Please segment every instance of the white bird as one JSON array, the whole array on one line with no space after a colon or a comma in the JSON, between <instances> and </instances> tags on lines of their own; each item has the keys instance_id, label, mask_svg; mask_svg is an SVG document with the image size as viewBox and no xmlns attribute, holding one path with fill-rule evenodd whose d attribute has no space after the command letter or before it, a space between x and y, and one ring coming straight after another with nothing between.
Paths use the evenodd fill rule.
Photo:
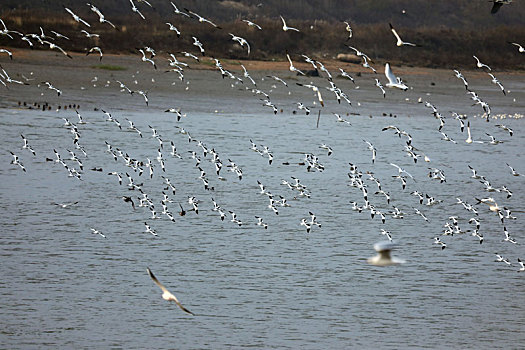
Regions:
<instances>
[{"instance_id":1,"label":"white bird","mask_svg":"<svg viewBox=\"0 0 525 350\"><path fill-rule=\"evenodd\" d=\"M192 36L193 40L194 40L193 45L198 47L200 51L204 56L205 52L205 51L201 42L196 37Z\"/></svg>"},{"instance_id":2,"label":"white bird","mask_svg":"<svg viewBox=\"0 0 525 350\"><path fill-rule=\"evenodd\" d=\"M388 62L385 65L385 75L389 81L386 85L387 87L392 88L397 88L403 90L407 90L408 88L402 81L400 78L395 76L392 71Z\"/></svg>"},{"instance_id":3,"label":"white bird","mask_svg":"<svg viewBox=\"0 0 525 350\"><path fill-rule=\"evenodd\" d=\"M525 265L520 259L519 257L517 260L520 266L521 266L519 270L516 272L521 272L525 271Z\"/></svg>"},{"instance_id":4,"label":"white bird","mask_svg":"<svg viewBox=\"0 0 525 350\"><path fill-rule=\"evenodd\" d=\"M179 308L185 312L189 314L194 315L194 314L183 306L176 297L175 295L174 295L157 279L149 268L147 268L148 273L151 278L158 287L163 291L162 298L167 301L174 301Z\"/></svg>"},{"instance_id":5,"label":"white bird","mask_svg":"<svg viewBox=\"0 0 525 350\"><path fill-rule=\"evenodd\" d=\"M166 22L167 25L169 25L169 30L171 31L175 31L177 35L177 37L180 37L181 33L179 30L179 29L169 22Z\"/></svg>"},{"instance_id":6,"label":"white bird","mask_svg":"<svg viewBox=\"0 0 525 350\"><path fill-rule=\"evenodd\" d=\"M463 75L459 70L454 70L455 74L455 75L457 78L462 80L464 84L466 90L467 89L468 91L468 83L466 79Z\"/></svg>"},{"instance_id":7,"label":"white bird","mask_svg":"<svg viewBox=\"0 0 525 350\"><path fill-rule=\"evenodd\" d=\"M64 8L65 10L72 15L73 19L77 22L81 23L87 26L88 27L90 27L90 24L85 21L70 10L69 8L65 7Z\"/></svg>"},{"instance_id":8,"label":"white bird","mask_svg":"<svg viewBox=\"0 0 525 350\"><path fill-rule=\"evenodd\" d=\"M491 82L497 85L501 90L504 95L506 95L505 89L499 81L493 74L489 72L488 75L492 78Z\"/></svg>"},{"instance_id":9,"label":"white bird","mask_svg":"<svg viewBox=\"0 0 525 350\"><path fill-rule=\"evenodd\" d=\"M142 56L141 60L144 62L148 62L152 64L155 69L157 69L157 67L155 63L152 59L146 57L146 55L143 49L138 49L139 52L141 52Z\"/></svg>"},{"instance_id":10,"label":"white bird","mask_svg":"<svg viewBox=\"0 0 525 350\"><path fill-rule=\"evenodd\" d=\"M348 21L344 21L342 22L346 24L345 30L348 32L348 38L345 40L350 40L348 39L352 38L353 34L352 29L349 22Z\"/></svg>"},{"instance_id":11,"label":"white bird","mask_svg":"<svg viewBox=\"0 0 525 350\"><path fill-rule=\"evenodd\" d=\"M483 141L474 141L471 136L470 126L470 122L468 122L467 125L467 132L468 136L466 140L464 141L468 144L475 143L483 143Z\"/></svg>"},{"instance_id":12,"label":"white bird","mask_svg":"<svg viewBox=\"0 0 525 350\"><path fill-rule=\"evenodd\" d=\"M248 26L254 27L258 29L258 30L262 30L262 28L257 24L249 20L243 19L242 21L246 23L247 23Z\"/></svg>"},{"instance_id":13,"label":"white bird","mask_svg":"<svg viewBox=\"0 0 525 350\"><path fill-rule=\"evenodd\" d=\"M90 230L91 230L93 234L97 234L104 238L106 238L106 236L100 231L93 228L90 228Z\"/></svg>"},{"instance_id":14,"label":"white bird","mask_svg":"<svg viewBox=\"0 0 525 350\"><path fill-rule=\"evenodd\" d=\"M211 21L201 16L194 12L189 10L186 8L184 8L188 13L197 17L199 22L202 23L208 23L217 28L221 29L220 27Z\"/></svg>"},{"instance_id":15,"label":"white bird","mask_svg":"<svg viewBox=\"0 0 525 350\"><path fill-rule=\"evenodd\" d=\"M406 261L391 257L391 251L398 245L393 242L389 241L382 241L374 244L374 248L378 253L378 255L367 259L367 262L372 265L379 266L385 266L396 265L404 263Z\"/></svg>"},{"instance_id":16,"label":"white bird","mask_svg":"<svg viewBox=\"0 0 525 350\"><path fill-rule=\"evenodd\" d=\"M379 79L375 78L377 79L375 79L376 83L375 85L381 90L384 98L386 98L386 91L385 91L383 86L379 80Z\"/></svg>"},{"instance_id":17,"label":"white bird","mask_svg":"<svg viewBox=\"0 0 525 350\"><path fill-rule=\"evenodd\" d=\"M521 45L518 43L512 42L508 42L508 43L516 46L517 48L518 46L518 52L523 53L525 53L525 48Z\"/></svg>"},{"instance_id":18,"label":"white bird","mask_svg":"<svg viewBox=\"0 0 525 350\"><path fill-rule=\"evenodd\" d=\"M129 0L131 4L132 7L131 10L136 13L144 20L145 20L145 17L144 16L139 10L134 3L133 0Z\"/></svg>"},{"instance_id":19,"label":"white bird","mask_svg":"<svg viewBox=\"0 0 525 350\"><path fill-rule=\"evenodd\" d=\"M177 14L181 15L182 16L190 17L190 15L179 10L176 5L172 2L170 2L172 6L174 9L174 13Z\"/></svg>"},{"instance_id":20,"label":"white bird","mask_svg":"<svg viewBox=\"0 0 525 350\"><path fill-rule=\"evenodd\" d=\"M340 72L341 72L341 76L347 78L353 82L355 84L354 78L352 77L345 71L341 68L339 68Z\"/></svg>"},{"instance_id":21,"label":"white bird","mask_svg":"<svg viewBox=\"0 0 525 350\"><path fill-rule=\"evenodd\" d=\"M115 25L111 22L105 19L105 17L97 7L89 3L86 4L91 7L90 8L90 9L99 16L99 22L102 23L107 23L113 27L115 29L116 29Z\"/></svg>"},{"instance_id":22,"label":"white bird","mask_svg":"<svg viewBox=\"0 0 525 350\"><path fill-rule=\"evenodd\" d=\"M12 156L13 156L13 160L10 163L10 164L17 165L25 172L26 172L26 170L23 164L19 161L19 157L15 154L13 152L9 151Z\"/></svg>"},{"instance_id":23,"label":"white bird","mask_svg":"<svg viewBox=\"0 0 525 350\"><path fill-rule=\"evenodd\" d=\"M474 58L475 58L477 62L476 65L478 68L482 68L484 67L488 69L490 72L491 70L491 69L488 65L484 64L481 62L480 61L474 54L473 57Z\"/></svg>"},{"instance_id":24,"label":"white bird","mask_svg":"<svg viewBox=\"0 0 525 350\"><path fill-rule=\"evenodd\" d=\"M7 53L10 59L12 60L13 58L13 56L11 52L6 49L0 48L0 53Z\"/></svg>"},{"instance_id":25,"label":"white bird","mask_svg":"<svg viewBox=\"0 0 525 350\"><path fill-rule=\"evenodd\" d=\"M294 67L293 63L288 53L286 55L288 60L290 64L289 70L292 72L297 72L298 74L305 75L305 73L304 73L298 69Z\"/></svg>"},{"instance_id":26,"label":"white bird","mask_svg":"<svg viewBox=\"0 0 525 350\"><path fill-rule=\"evenodd\" d=\"M63 54L69 58L72 59L72 58L67 52L57 45L51 42L44 40L43 39L43 44L45 44L49 45L49 48L50 50L57 49Z\"/></svg>"},{"instance_id":27,"label":"white bird","mask_svg":"<svg viewBox=\"0 0 525 350\"><path fill-rule=\"evenodd\" d=\"M144 222L146 228L145 232L148 233L152 234L153 236L157 236L156 230L155 232L152 228L151 230L151 227L146 223L148 222Z\"/></svg>"},{"instance_id":28,"label":"white bird","mask_svg":"<svg viewBox=\"0 0 525 350\"><path fill-rule=\"evenodd\" d=\"M294 31L299 32L299 29L287 26L285 21L283 17L281 15L280 17L281 19L283 24L282 28L285 32L289 30L290 30Z\"/></svg>"},{"instance_id":29,"label":"white bird","mask_svg":"<svg viewBox=\"0 0 525 350\"><path fill-rule=\"evenodd\" d=\"M306 87L312 89L316 94L321 105L322 106L324 107L324 101L322 97L321 93L318 87L312 84L306 84L296 83L297 85Z\"/></svg>"},{"instance_id":30,"label":"white bird","mask_svg":"<svg viewBox=\"0 0 525 350\"><path fill-rule=\"evenodd\" d=\"M250 46L246 39L243 38L235 35L231 33L228 33L233 37L231 38L233 41L237 41L243 48L245 44L247 46L247 50L248 56L250 53Z\"/></svg>"},{"instance_id":31,"label":"white bird","mask_svg":"<svg viewBox=\"0 0 525 350\"><path fill-rule=\"evenodd\" d=\"M86 54L86 56L93 52L98 52L100 56L99 61L101 61L103 56L103 53L100 47L96 46L94 47L92 47Z\"/></svg>"},{"instance_id":32,"label":"white bird","mask_svg":"<svg viewBox=\"0 0 525 350\"><path fill-rule=\"evenodd\" d=\"M396 37L397 41L396 45L399 47L404 46L402 45L413 46L417 46L416 44L408 42L404 42L400 37L396 31L393 27L391 23L389 23L390 28L395 37Z\"/></svg>"},{"instance_id":33,"label":"white bird","mask_svg":"<svg viewBox=\"0 0 525 350\"><path fill-rule=\"evenodd\" d=\"M82 33L88 38L97 38L101 36L98 34L90 33L85 30L81 30L81 34Z\"/></svg>"},{"instance_id":34,"label":"white bird","mask_svg":"<svg viewBox=\"0 0 525 350\"><path fill-rule=\"evenodd\" d=\"M434 237L434 244L440 245L442 250L446 248L448 246L442 241L441 241L439 237Z\"/></svg>"}]
</instances>

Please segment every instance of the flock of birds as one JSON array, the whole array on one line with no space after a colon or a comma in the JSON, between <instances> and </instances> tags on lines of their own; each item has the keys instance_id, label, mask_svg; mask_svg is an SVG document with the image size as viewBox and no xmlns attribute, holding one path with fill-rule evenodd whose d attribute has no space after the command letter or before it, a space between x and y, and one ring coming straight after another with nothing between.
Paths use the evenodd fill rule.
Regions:
<instances>
[{"instance_id":1,"label":"flock of birds","mask_svg":"<svg viewBox=\"0 0 525 350\"><path fill-rule=\"evenodd\" d=\"M166 162L186 159L192 161L205 191L211 193L215 190L203 161L213 165L212 172L218 181L227 181L224 170L231 172L234 180L240 182L243 178L243 168L227 156L224 161L219 152L178 125L178 133L186 137L191 145L196 145L189 157L177 151L176 143L172 140L168 141L154 126L148 125L151 135L158 143L156 158L137 159L107 141L104 147L109 158L127 167L128 172L104 171L100 165L94 164L88 169L115 177L118 184L139 195L122 195L122 201L129 204L131 210L147 209L151 215L144 222L145 234L159 235L147 221L163 218L176 222L175 216L169 207L175 202L178 184L171 180L166 169ZM517 219L506 205L499 205L492 195L498 193L511 199L513 192L505 186L493 186L487 178L469 165L473 178L482 183L481 189L490 195L472 198L477 204L468 203L464 198L456 198L456 207L465 209L470 229L460 228L459 213L449 217L440 236L436 236L433 243L440 249L446 249L451 235L470 234L482 244L485 239L480 227L486 215L496 214L502 225L502 241L511 244L519 244L507 229L505 222ZM362 196L362 201L350 201L350 209L363 215L368 214L372 219L379 218L383 224L389 219L402 219L410 214L428 223L425 211L444 201L414 189L408 192L418 199L421 206L412 208L410 213L396 206L390 192L383 188L380 180L369 170L360 171L355 164L349 163L348 184ZM175 72L181 81L185 81L185 69L189 69L189 61L211 60L222 79L232 79L232 88L243 84L245 90L260 98L262 106L270 108L273 115L282 111L271 98L270 92L258 87L265 80L288 87L289 83L282 76L270 75L259 80L253 78L243 64L239 73L226 69L218 58L206 58L205 45L196 37L190 35L197 52L180 52L185 59L181 61L174 54L168 53L168 72ZM339 104L343 101L350 106L354 104L347 93L335 83L332 74L321 61L302 54L305 63L311 66L327 86L306 81L310 71L298 68L291 54L283 53L289 64L289 71L300 78L296 85L312 91L314 100L310 107L303 101L293 103L308 116L314 107L321 111L325 106L324 94L333 95ZM63 117L63 125L72 135L71 149L53 150L54 156L44 158L48 162L61 165L69 177L81 180L84 172L84 163L88 158L88 152L83 145L83 125L89 123L75 107L76 122ZM469 119L464 115L453 113L451 117L445 117L434 104L421 98L419 102L431 111L431 115L437 120L436 131L444 142L474 144L497 145L507 141L487 133L488 139L473 136ZM34 40L50 50L55 50L70 59L74 58L56 42L70 40L67 36L51 30L48 36L42 26L38 34L25 34L8 28L0 18L0 35L13 40L18 38L26 42L32 49ZM404 91L411 89L401 78L395 75L389 63L384 64L384 72L387 82L383 84L370 56L353 46L347 45L362 61L361 65L371 73L382 98L386 98L388 89L398 89ZM381 131L386 135L392 132L403 142L404 152L414 164L431 163L430 159L416 144L409 132L394 125L387 125ZM368 260L371 265L383 266L404 263L401 259L392 258L389 252L396 247L394 233L382 228L380 234L388 240L374 245L379 255ZM269 226L262 214L255 216L254 220L242 219L234 211L223 208L212 197L210 201L221 222L227 220L238 227L249 223L267 230ZM456 68L453 73L463 84L472 104L480 106L480 114L488 121L494 117L489 104L470 88L467 78ZM258 181L259 195L268 199L268 208L275 216L290 206L285 196L272 194L262 182ZM116 129L136 133L139 141L146 135L128 118L123 126L111 112L97 108L108 123L113 123ZM390 162L395 180L403 191L413 186L415 177L403 166ZM294 199L311 198L310 190L295 176L280 183L291 192ZM188 9L181 10L172 2L174 15L195 20L215 30L222 29L216 23ZM322 172L325 168L319 155L305 153L304 158L296 163L304 168L306 172ZM34 78L13 79L11 73L1 66L0 82L7 90L12 85L28 86ZM143 183L157 177L163 178L162 200L156 202L146 190ZM151 46L137 49L146 68L158 70L157 54ZM80 18L75 10L65 7L65 11L76 21L87 39L99 36L90 32L93 20ZM315 214L311 211L296 224L309 234L323 226ZM503 94L507 92L490 67L473 54L473 67L485 72ZM176 215L182 217L193 211L198 216L201 200L189 195L186 202L187 210L179 200ZM175 302L184 312L193 315L155 276L148 267L147 272L156 285L162 290L164 299ZM274 160L274 152L266 145L258 145L250 139L247 149L267 159L269 167ZM121 92L133 96L139 95L149 107L148 91L132 89L129 84L115 80ZM447 123L457 123L461 135L466 135L462 141L455 141L443 131ZM97 17L96 22L119 30L95 5L88 3L88 7ZM428 178L443 184L447 182L444 169L429 167ZM34 157L45 151L33 149L30 140L22 134L21 151ZM392 24L388 24L398 47L417 47L421 45L403 40ZM27 154L21 155L9 150L12 157L11 165L25 172L30 170L21 161ZM138 1L129 0L132 12L145 21L145 17L137 6L152 6L146 0ZM231 39L250 55L251 49L249 42L238 34L230 33ZM368 140L362 140L371 157L370 162L375 165L378 149ZM55 86L55 82L43 81L37 85L51 90L60 97L64 92ZM290 27L281 15L283 35L292 36L301 29ZM180 108L168 108L163 112L175 114L178 122L188 117ZM86 50L86 55L98 54L101 61L103 57L103 48L95 46ZM495 124L494 128L513 137L513 130L507 125ZM185 35L173 22L167 22L167 30L175 32L177 36ZM339 67L339 76L356 84L355 78ZM328 157L334 152L330 145L324 143L318 146ZM496 253L496 261L514 267L511 260ZM250 20L242 19L253 30L264 30L261 26ZM374 194L374 198L383 197L386 204L373 204L369 191ZM339 114L334 113L336 123L352 124ZM347 41L352 39L353 33L350 22L344 22L348 33ZM8 55L12 61L16 56L6 48L0 48L0 52ZM523 176L507 163L511 177ZM105 233L96 228L91 228L92 234L107 238ZM54 203L63 208L73 206L79 202ZM525 271L525 266L519 258L513 258L520 266L519 271ZM521 45L513 42L521 55L525 51ZM499 6L508 2L495 1ZM485 206L487 213L479 206Z\"/></svg>"}]
</instances>

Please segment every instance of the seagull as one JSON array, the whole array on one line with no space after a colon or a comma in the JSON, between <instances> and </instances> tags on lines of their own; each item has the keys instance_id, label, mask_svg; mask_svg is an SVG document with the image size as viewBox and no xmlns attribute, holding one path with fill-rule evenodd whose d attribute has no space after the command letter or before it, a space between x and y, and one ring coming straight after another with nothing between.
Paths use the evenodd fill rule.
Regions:
<instances>
[{"instance_id":1,"label":"seagull","mask_svg":"<svg viewBox=\"0 0 525 350\"><path fill-rule=\"evenodd\" d=\"M346 24L346 27L345 28L348 33L348 39L347 37L346 41L350 39L351 37L352 39L353 34L352 29L349 22L347 21L343 21L344 24Z\"/></svg>"},{"instance_id":2,"label":"seagull","mask_svg":"<svg viewBox=\"0 0 525 350\"><path fill-rule=\"evenodd\" d=\"M483 143L483 141L476 141L472 140L470 128L470 122L468 122L467 125L467 132L468 136L466 140L464 141L468 144L475 143Z\"/></svg>"},{"instance_id":3,"label":"seagull","mask_svg":"<svg viewBox=\"0 0 525 350\"><path fill-rule=\"evenodd\" d=\"M501 90L504 95L506 95L505 89L495 76L491 73L489 71L488 75L492 78L491 82L497 85Z\"/></svg>"},{"instance_id":4,"label":"seagull","mask_svg":"<svg viewBox=\"0 0 525 350\"><path fill-rule=\"evenodd\" d=\"M521 266L519 270L516 272L521 272L525 271L525 264L519 259L521 258L517 258L517 260L520 266Z\"/></svg>"},{"instance_id":5,"label":"seagull","mask_svg":"<svg viewBox=\"0 0 525 350\"><path fill-rule=\"evenodd\" d=\"M176 296L169 292L167 288L161 283L157 279L149 268L147 268L147 271L149 275L156 285L163 291L162 298L167 301L174 301L179 308L185 312L189 314L194 315L194 314L183 306L176 297Z\"/></svg>"},{"instance_id":6,"label":"seagull","mask_svg":"<svg viewBox=\"0 0 525 350\"><path fill-rule=\"evenodd\" d=\"M521 45L517 43L513 42L507 42L510 44L514 45L518 47L518 52L523 53L525 53L525 48Z\"/></svg>"},{"instance_id":7,"label":"seagull","mask_svg":"<svg viewBox=\"0 0 525 350\"><path fill-rule=\"evenodd\" d=\"M501 128L501 129L506 131L510 133L509 134L511 137L513 134L513 130L510 128L504 125L498 124L496 124L495 127Z\"/></svg>"},{"instance_id":8,"label":"seagull","mask_svg":"<svg viewBox=\"0 0 525 350\"><path fill-rule=\"evenodd\" d=\"M504 258L500 255L497 253L495 253L497 258L496 261L497 262L503 262L510 266L511 265L510 261L506 258Z\"/></svg>"},{"instance_id":9,"label":"seagull","mask_svg":"<svg viewBox=\"0 0 525 350\"><path fill-rule=\"evenodd\" d=\"M262 218L257 216L254 217L259 221L256 223L258 226L262 226L265 229L269 228L267 227L269 226L265 223L264 223Z\"/></svg>"},{"instance_id":10,"label":"seagull","mask_svg":"<svg viewBox=\"0 0 525 350\"><path fill-rule=\"evenodd\" d=\"M363 59L364 61L362 65L363 67L371 69L373 72L377 74L377 73L376 69L371 66L368 62L367 58L365 57L363 57Z\"/></svg>"},{"instance_id":11,"label":"seagull","mask_svg":"<svg viewBox=\"0 0 525 350\"><path fill-rule=\"evenodd\" d=\"M106 236L100 231L93 228L90 228L90 230L91 230L93 234L99 234L101 237L106 238Z\"/></svg>"},{"instance_id":12,"label":"seagull","mask_svg":"<svg viewBox=\"0 0 525 350\"><path fill-rule=\"evenodd\" d=\"M12 156L13 156L13 160L10 163L10 164L17 165L25 172L26 172L26 170L22 163L19 160L18 156L12 152L10 151L9 151Z\"/></svg>"},{"instance_id":13,"label":"seagull","mask_svg":"<svg viewBox=\"0 0 525 350\"><path fill-rule=\"evenodd\" d=\"M34 155L36 155L35 151L34 151L28 143L28 141L23 134L21 134L22 140L23 138L24 146L23 144L22 149L27 149Z\"/></svg>"},{"instance_id":14,"label":"seagull","mask_svg":"<svg viewBox=\"0 0 525 350\"><path fill-rule=\"evenodd\" d=\"M442 250L446 248L448 246L442 241L441 241L439 237L434 237L434 244L441 245L441 248Z\"/></svg>"},{"instance_id":15,"label":"seagull","mask_svg":"<svg viewBox=\"0 0 525 350\"><path fill-rule=\"evenodd\" d=\"M156 230L155 232L152 228L151 230L151 227L146 223L148 222L144 222L146 228L145 232L147 233L151 233L153 236L157 236Z\"/></svg>"},{"instance_id":16,"label":"seagull","mask_svg":"<svg viewBox=\"0 0 525 350\"><path fill-rule=\"evenodd\" d=\"M296 83L297 85L306 87L312 89L317 95L319 101L322 107L323 106L324 108L324 101L321 95L320 91L318 87L312 84L306 84Z\"/></svg>"},{"instance_id":17,"label":"seagull","mask_svg":"<svg viewBox=\"0 0 525 350\"><path fill-rule=\"evenodd\" d=\"M85 21L70 10L69 8L65 7L64 8L65 10L72 15L73 19L77 22L81 23L87 26L88 27L90 27L90 24Z\"/></svg>"},{"instance_id":18,"label":"seagull","mask_svg":"<svg viewBox=\"0 0 525 350\"><path fill-rule=\"evenodd\" d=\"M395 37L396 37L397 41L396 45L399 47L404 46L402 45L413 46L418 46L418 45L408 42L404 42L400 37L396 31L393 27L391 23L389 23L390 28Z\"/></svg>"},{"instance_id":19,"label":"seagull","mask_svg":"<svg viewBox=\"0 0 525 350\"><path fill-rule=\"evenodd\" d=\"M152 59L146 57L146 55L143 49L137 49L142 55L141 61L142 60L144 62L148 62L152 64L155 69L157 69L157 67L155 63Z\"/></svg>"},{"instance_id":20,"label":"seagull","mask_svg":"<svg viewBox=\"0 0 525 350\"><path fill-rule=\"evenodd\" d=\"M45 44L49 45L49 49L54 50L52 49L57 49L63 54L69 58L72 59L72 58L67 52L57 45L51 42L44 40L43 39L42 43Z\"/></svg>"},{"instance_id":21,"label":"seagull","mask_svg":"<svg viewBox=\"0 0 525 350\"><path fill-rule=\"evenodd\" d=\"M286 32L286 31L290 30L294 31L299 32L299 29L291 27L289 27L287 26L285 21L283 17L281 15L280 17L283 23L282 29Z\"/></svg>"},{"instance_id":22,"label":"seagull","mask_svg":"<svg viewBox=\"0 0 525 350\"><path fill-rule=\"evenodd\" d=\"M101 61L103 56L103 53L100 47L96 46L94 47L92 47L86 54L86 56L93 52L98 52L100 56L99 61Z\"/></svg>"},{"instance_id":23,"label":"seagull","mask_svg":"<svg viewBox=\"0 0 525 350\"><path fill-rule=\"evenodd\" d=\"M379 266L387 266L401 264L406 261L399 259L391 257L391 252L397 245L396 243L389 241L382 241L374 244L374 248L378 253L378 255L367 259L367 262L372 265Z\"/></svg>"},{"instance_id":24,"label":"seagull","mask_svg":"<svg viewBox=\"0 0 525 350\"><path fill-rule=\"evenodd\" d=\"M298 74L305 75L305 73L304 73L298 69L294 67L293 63L288 53L286 55L288 60L290 64L289 70L292 72L297 72Z\"/></svg>"},{"instance_id":25,"label":"seagull","mask_svg":"<svg viewBox=\"0 0 525 350\"><path fill-rule=\"evenodd\" d=\"M507 163L505 164L510 168L512 176L519 176L522 175L517 172L516 171L514 168Z\"/></svg>"},{"instance_id":26,"label":"seagull","mask_svg":"<svg viewBox=\"0 0 525 350\"><path fill-rule=\"evenodd\" d=\"M376 149L373 145L373 144L368 141L364 140L363 140L368 146L368 150L372 151L372 161L373 165L375 163L376 155Z\"/></svg>"},{"instance_id":27,"label":"seagull","mask_svg":"<svg viewBox=\"0 0 525 350\"><path fill-rule=\"evenodd\" d=\"M341 68L339 68L340 72L341 72L341 76L347 78L353 82L355 84L354 78L352 77L345 71Z\"/></svg>"},{"instance_id":28,"label":"seagull","mask_svg":"<svg viewBox=\"0 0 525 350\"><path fill-rule=\"evenodd\" d=\"M193 45L198 47L199 48L201 53L204 55L205 55L205 51L201 42L194 36L192 36L193 40L194 40Z\"/></svg>"},{"instance_id":29,"label":"seagull","mask_svg":"<svg viewBox=\"0 0 525 350\"><path fill-rule=\"evenodd\" d=\"M185 57L189 57L195 59L197 61L199 61L199 58L196 56L190 53L183 51L179 53L183 54Z\"/></svg>"},{"instance_id":30,"label":"seagull","mask_svg":"<svg viewBox=\"0 0 525 350\"><path fill-rule=\"evenodd\" d=\"M403 173L407 174L409 177L413 179L413 176L405 170L399 166L393 163L388 163L391 165L397 168L400 176Z\"/></svg>"},{"instance_id":31,"label":"seagull","mask_svg":"<svg viewBox=\"0 0 525 350\"><path fill-rule=\"evenodd\" d=\"M129 0L131 4L132 7L131 10L136 13L144 20L145 20L145 17L144 16L138 9L135 5L133 1L134 0Z\"/></svg>"},{"instance_id":32,"label":"seagull","mask_svg":"<svg viewBox=\"0 0 525 350\"><path fill-rule=\"evenodd\" d=\"M215 27L216 28L221 29L220 27L211 21L201 16L194 12L189 10L186 8L183 9L188 12L188 13L197 17L198 17L198 21L202 23L208 23Z\"/></svg>"},{"instance_id":33,"label":"seagull","mask_svg":"<svg viewBox=\"0 0 525 350\"><path fill-rule=\"evenodd\" d=\"M386 85L387 87L392 88L398 88L405 91L409 88L402 82L400 78L395 76L392 71L388 62L385 65L385 75L389 81Z\"/></svg>"},{"instance_id":34,"label":"seagull","mask_svg":"<svg viewBox=\"0 0 525 350\"><path fill-rule=\"evenodd\" d=\"M12 60L13 58L13 56L11 52L6 49L0 48L0 53L7 53L10 59Z\"/></svg>"},{"instance_id":35,"label":"seagull","mask_svg":"<svg viewBox=\"0 0 525 350\"><path fill-rule=\"evenodd\" d=\"M190 17L190 15L179 10L176 5L172 2L170 2L174 9L174 13L177 14L181 15L182 16Z\"/></svg>"},{"instance_id":36,"label":"seagull","mask_svg":"<svg viewBox=\"0 0 525 350\"><path fill-rule=\"evenodd\" d=\"M455 74L455 75L457 78L462 80L464 84L466 90L468 90L468 83L464 76L463 75L459 70L454 70Z\"/></svg>"},{"instance_id":37,"label":"seagull","mask_svg":"<svg viewBox=\"0 0 525 350\"><path fill-rule=\"evenodd\" d=\"M99 22L102 23L107 23L113 27L115 29L116 29L115 25L111 22L105 19L105 17L100 11L97 7L89 3L86 4L91 7L90 8L90 9L99 16Z\"/></svg>"},{"instance_id":38,"label":"seagull","mask_svg":"<svg viewBox=\"0 0 525 350\"><path fill-rule=\"evenodd\" d=\"M375 78L377 79L375 79L376 83L375 85L379 88L381 89L382 93L384 98L386 98L386 92L383 87L383 86L379 80L379 79Z\"/></svg>"},{"instance_id":39,"label":"seagull","mask_svg":"<svg viewBox=\"0 0 525 350\"><path fill-rule=\"evenodd\" d=\"M262 30L262 28L257 24L249 20L243 19L242 21L246 23L247 23L248 26L257 28L258 30Z\"/></svg>"},{"instance_id":40,"label":"seagull","mask_svg":"<svg viewBox=\"0 0 525 350\"><path fill-rule=\"evenodd\" d=\"M169 30L171 31L175 31L177 35L177 37L180 37L181 33L178 29L178 28L174 26L174 25L169 22L164 23L168 25L169 25Z\"/></svg>"},{"instance_id":41,"label":"seagull","mask_svg":"<svg viewBox=\"0 0 525 350\"><path fill-rule=\"evenodd\" d=\"M476 64L478 68L482 68L484 67L488 69L490 72L491 70L491 69L488 65L481 63L479 59L474 55L473 54L473 58L476 59L477 63L478 64Z\"/></svg>"},{"instance_id":42,"label":"seagull","mask_svg":"<svg viewBox=\"0 0 525 350\"><path fill-rule=\"evenodd\" d=\"M82 33L88 38L94 38L92 37L97 38L101 36L98 34L90 33L85 30L81 30L81 34Z\"/></svg>"},{"instance_id":43,"label":"seagull","mask_svg":"<svg viewBox=\"0 0 525 350\"><path fill-rule=\"evenodd\" d=\"M250 46L246 39L243 38L235 35L231 33L228 34L232 36L231 40L232 39L233 41L237 41L243 48L245 44L247 46L247 50L248 56L250 53Z\"/></svg>"}]
</instances>

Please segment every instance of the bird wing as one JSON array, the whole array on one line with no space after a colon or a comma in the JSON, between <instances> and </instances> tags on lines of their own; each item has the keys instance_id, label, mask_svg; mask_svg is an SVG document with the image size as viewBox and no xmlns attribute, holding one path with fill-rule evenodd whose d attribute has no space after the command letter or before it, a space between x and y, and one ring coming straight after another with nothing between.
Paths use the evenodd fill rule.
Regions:
<instances>
[{"instance_id":1,"label":"bird wing","mask_svg":"<svg viewBox=\"0 0 525 350\"><path fill-rule=\"evenodd\" d=\"M169 292L165 286L159 281L158 280L149 268L147 268L148 273L151 278L158 287L164 292Z\"/></svg>"},{"instance_id":2,"label":"bird wing","mask_svg":"<svg viewBox=\"0 0 525 350\"><path fill-rule=\"evenodd\" d=\"M394 35L398 41L398 42L402 42L401 38L400 37L396 31L390 23L389 22L390 28L391 30Z\"/></svg>"},{"instance_id":3,"label":"bird wing","mask_svg":"<svg viewBox=\"0 0 525 350\"><path fill-rule=\"evenodd\" d=\"M388 62L387 64L386 62L385 67L385 75L389 81L390 84L397 84L398 82L396 77L393 73Z\"/></svg>"}]
</instances>

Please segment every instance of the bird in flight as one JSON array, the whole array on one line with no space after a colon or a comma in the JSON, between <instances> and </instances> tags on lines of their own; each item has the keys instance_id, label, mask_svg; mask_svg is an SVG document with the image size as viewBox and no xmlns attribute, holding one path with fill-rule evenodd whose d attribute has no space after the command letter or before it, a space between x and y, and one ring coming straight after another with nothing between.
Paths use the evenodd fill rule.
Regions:
<instances>
[{"instance_id":1,"label":"bird in flight","mask_svg":"<svg viewBox=\"0 0 525 350\"><path fill-rule=\"evenodd\" d=\"M395 37L396 37L397 41L396 45L399 47L406 45L407 46L419 46L416 44L412 43L403 41L400 37L397 32L393 27L391 23L389 23L390 28Z\"/></svg>"},{"instance_id":2,"label":"bird in flight","mask_svg":"<svg viewBox=\"0 0 525 350\"><path fill-rule=\"evenodd\" d=\"M175 295L174 295L161 283L159 281L148 267L147 269L148 273L151 278L158 287L163 291L162 298L165 300L170 301L174 301L180 309L189 314L194 315L194 314L183 306L176 297Z\"/></svg>"}]
</instances>

